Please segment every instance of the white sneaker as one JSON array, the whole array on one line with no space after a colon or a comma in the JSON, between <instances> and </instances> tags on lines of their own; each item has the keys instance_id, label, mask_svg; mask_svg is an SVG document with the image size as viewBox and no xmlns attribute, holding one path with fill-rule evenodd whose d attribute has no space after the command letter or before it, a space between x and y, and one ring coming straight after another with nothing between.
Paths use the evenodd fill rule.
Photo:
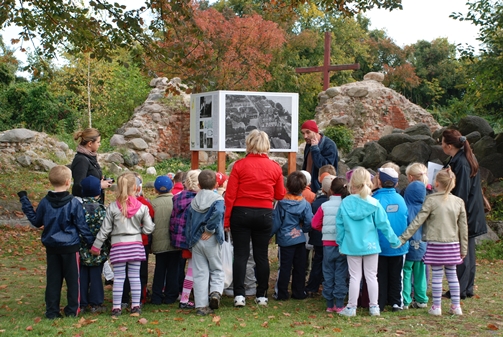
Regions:
<instances>
[{"instance_id":1,"label":"white sneaker","mask_svg":"<svg viewBox=\"0 0 503 337\"><path fill-rule=\"evenodd\" d=\"M245 297L240 295L236 296L235 295L234 302L234 306L237 307L244 307L245 305Z\"/></svg>"},{"instance_id":2,"label":"white sneaker","mask_svg":"<svg viewBox=\"0 0 503 337\"><path fill-rule=\"evenodd\" d=\"M373 316L380 316L380 307L378 306L370 306L369 311L370 315Z\"/></svg>"},{"instance_id":3,"label":"white sneaker","mask_svg":"<svg viewBox=\"0 0 503 337\"><path fill-rule=\"evenodd\" d=\"M265 297L257 297L255 300L256 304L260 306L267 306L268 304L268 299Z\"/></svg>"},{"instance_id":4,"label":"white sneaker","mask_svg":"<svg viewBox=\"0 0 503 337\"><path fill-rule=\"evenodd\" d=\"M428 312L430 315L434 315L439 316L441 315L441 309L440 305L439 307L432 306L429 310Z\"/></svg>"},{"instance_id":5,"label":"white sneaker","mask_svg":"<svg viewBox=\"0 0 503 337\"><path fill-rule=\"evenodd\" d=\"M340 313L339 311L339 315L350 317L352 317L356 316L356 308L350 308L346 306Z\"/></svg>"},{"instance_id":6,"label":"white sneaker","mask_svg":"<svg viewBox=\"0 0 503 337\"><path fill-rule=\"evenodd\" d=\"M460 306L455 307L451 306L449 312L449 314L454 315L463 315L462 310Z\"/></svg>"},{"instance_id":7,"label":"white sneaker","mask_svg":"<svg viewBox=\"0 0 503 337\"><path fill-rule=\"evenodd\" d=\"M422 303L416 302L417 309L418 308L425 308L429 305L426 303Z\"/></svg>"}]
</instances>

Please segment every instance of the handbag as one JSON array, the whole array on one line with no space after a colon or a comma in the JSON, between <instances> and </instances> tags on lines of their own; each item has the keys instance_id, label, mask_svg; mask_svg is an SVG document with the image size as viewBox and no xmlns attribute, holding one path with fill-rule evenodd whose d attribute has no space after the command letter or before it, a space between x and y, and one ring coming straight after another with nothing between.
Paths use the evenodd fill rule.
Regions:
<instances>
[{"instance_id":1,"label":"handbag","mask_svg":"<svg viewBox=\"0 0 503 337\"><path fill-rule=\"evenodd\" d=\"M222 245L222 268L224 272L224 289L228 288L232 284L233 278L233 247L230 241L230 235L226 235L226 239L224 241Z\"/></svg>"}]
</instances>

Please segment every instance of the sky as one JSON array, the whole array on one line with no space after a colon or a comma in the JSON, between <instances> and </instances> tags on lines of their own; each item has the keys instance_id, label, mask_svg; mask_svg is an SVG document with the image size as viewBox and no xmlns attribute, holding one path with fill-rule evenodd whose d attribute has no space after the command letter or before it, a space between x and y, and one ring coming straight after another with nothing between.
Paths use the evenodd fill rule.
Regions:
<instances>
[{"instance_id":1,"label":"sky","mask_svg":"<svg viewBox=\"0 0 503 337\"><path fill-rule=\"evenodd\" d=\"M390 11L382 9L374 9L363 14L371 20L371 29L382 29L386 31L389 37L393 39L396 44L401 47L415 43L419 40L431 41L439 37L448 38L449 43L462 44L468 44L474 46L477 50L478 44L477 37L479 32L478 28L467 21L460 21L450 18L449 15L454 12L460 12L465 15L468 11L467 0L402 0L403 10L396 10Z\"/></svg>"}]
</instances>

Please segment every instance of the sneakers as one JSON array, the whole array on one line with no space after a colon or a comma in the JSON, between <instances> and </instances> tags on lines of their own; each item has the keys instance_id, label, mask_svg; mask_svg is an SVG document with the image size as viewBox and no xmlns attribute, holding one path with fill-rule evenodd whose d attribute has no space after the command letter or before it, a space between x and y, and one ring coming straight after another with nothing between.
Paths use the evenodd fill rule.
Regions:
<instances>
[{"instance_id":1,"label":"sneakers","mask_svg":"<svg viewBox=\"0 0 503 337\"><path fill-rule=\"evenodd\" d=\"M185 303L181 302L179 304L179 308L182 309L194 309L195 307L195 306L194 302L188 301L190 302Z\"/></svg>"},{"instance_id":2,"label":"sneakers","mask_svg":"<svg viewBox=\"0 0 503 337\"><path fill-rule=\"evenodd\" d=\"M343 310L339 312L339 315L350 317L356 316L356 308L350 308L346 306Z\"/></svg>"},{"instance_id":3,"label":"sneakers","mask_svg":"<svg viewBox=\"0 0 503 337\"><path fill-rule=\"evenodd\" d=\"M128 308L129 304L127 303L121 303L121 310L126 310Z\"/></svg>"},{"instance_id":4,"label":"sneakers","mask_svg":"<svg viewBox=\"0 0 503 337\"><path fill-rule=\"evenodd\" d=\"M441 307L439 306L440 307L435 307L433 304L432 306L429 310L428 312L430 315L434 315L439 316L441 315Z\"/></svg>"},{"instance_id":5,"label":"sneakers","mask_svg":"<svg viewBox=\"0 0 503 337\"><path fill-rule=\"evenodd\" d=\"M196 314L200 316L205 316L211 314L215 313L214 312L210 307L200 307L198 308L197 309Z\"/></svg>"},{"instance_id":6,"label":"sneakers","mask_svg":"<svg viewBox=\"0 0 503 337\"><path fill-rule=\"evenodd\" d=\"M463 315L461 307L459 306L453 307L455 306L451 306L449 310L449 314L454 315Z\"/></svg>"},{"instance_id":7,"label":"sneakers","mask_svg":"<svg viewBox=\"0 0 503 337\"><path fill-rule=\"evenodd\" d=\"M221 296L221 294L220 293L215 291L216 292L212 292L209 297L209 307L212 309L218 309L220 304Z\"/></svg>"},{"instance_id":8,"label":"sneakers","mask_svg":"<svg viewBox=\"0 0 503 337\"><path fill-rule=\"evenodd\" d=\"M141 314L141 310L140 306L136 306L132 308L130 312L130 316L139 316Z\"/></svg>"},{"instance_id":9,"label":"sneakers","mask_svg":"<svg viewBox=\"0 0 503 337\"><path fill-rule=\"evenodd\" d=\"M333 306L335 307L328 308L327 307L326 312L333 313L333 312L337 313L341 313L344 309L343 307L338 308L340 307Z\"/></svg>"},{"instance_id":10,"label":"sneakers","mask_svg":"<svg viewBox=\"0 0 503 337\"><path fill-rule=\"evenodd\" d=\"M409 305L404 305L403 308L403 310L408 310L409 309ZM412 307L412 306L411 305L411 307Z\"/></svg>"},{"instance_id":11,"label":"sneakers","mask_svg":"<svg viewBox=\"0 0 503 337\"><path fill-rule=\"evenodd\" d=\"M369 308L369 312L371 316L380 316L380 307L378 306L370 306Z\"/></svg>"},{"instance_id":12,"label":"sneakers","mask_svg":"<svg viewBox=\"0 0 503 337\"><path fill-rule=\"evenodd\" d=\"M113 309L112 308L112 312L111 316L116 318L120 316L122 314L122 310L117 308Z\"/></svg>"},{"instance_id":13,"label":"sneakers","mask_svg":"<svg viewBox=\"0 0 503 337\"><path fill-rule=\"evenodd\" d=\"M412 308L425 308L427 307L427 303L422 303L416 302L414 301L411 305Z\"/></svg>"},{"instance_id":14,"label":"sneakers","mask_svg":"<svg viewBox=\"0 0 503 337\"><path fill-rule=\"evenodd\" d=\"M402 307L397 304L393 304L392 311L395 312L402 311L403 309Z\"/></svg>"},{"instance_id":15,"label":"sneakers","mask_svg":"<svg viewBox=\"0 0 503 337\"><path fill-rule=\"evenodd\" d=\"M265 297L258 297L255 299L255 303L260 306L267 306L268 304L268 299Z\"/></svg>"},{"instance_id":16,"label":"sneakers","mask_svg":"<svg viewBox=\"0 0 503 337\"><path fill-rule=\"evenodd\" d=\"M240 295L236 296L235 295L234 302L234 306L237 307L244 307L245 305L245 297Z\"/></svg>"},{"instance_id":17,"label":"sneakers","mask_svg":"<svg viewBox=\"0 0 503 337\"><path fill-rule=\"evenodd\" d=\"M90 310L88 310L92 313L102 313L107 311L107 308L105 306L101 305L96 305L98 306L91 306Z\"/></svg>"}]
</instances>

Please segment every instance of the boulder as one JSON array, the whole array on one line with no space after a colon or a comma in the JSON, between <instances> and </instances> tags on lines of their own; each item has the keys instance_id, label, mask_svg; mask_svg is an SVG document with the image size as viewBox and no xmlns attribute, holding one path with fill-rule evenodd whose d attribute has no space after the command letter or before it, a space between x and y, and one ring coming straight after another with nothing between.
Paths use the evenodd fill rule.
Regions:
<instances>
[{"instance_id":1,"label":"boulder","mask_svg":"<svg viewBox=\"0 0 503 337\"><path fill-rule=\"evenodd\" d=\"M493 153L479 160L479 165L491 171L491 172L494 176L494 178L503 178L503 154L499 153Z\"/></svg>"},{"instance_id":2,"label":"boulder","mask_svg":"<svg viewBox=\"0 0 503 337\"><path fill-rule=\"evenodd\" d=\"M156 171L155 167L148 167L146 171L147 176L148 175L152 175L153 176L157 175L157 171Z\"/></svg>"},{"instance_id":3,"label":"boulder","mask_svg":"<svg viewBox=\"0 0 503 337\"><path fill-rule=\"evenodd\" d=\"M36 135L37 134L33 131L26 129L22 128L20 129L15 129L9 130L3 133L0 137L0 142L5 143L28 143L33 141Z\"/></svg>"},{"instance_id":4,"label":"boulder","mask_svg":"<svg viewBox=\"0 0 503 337\"><path fill-rule=\"evenodd\" d=\"M417 141L422 141L429 145L429 146L433 146L437 144L437 143L434 139L427 135L411 135L411 139L412 138L414 142Z\"/></svg>"},{"instance_id":5,"label":"boulder","mask_svg":"<svg viewBox=\"0 0 503 337\"><path fill-rule=\"evenodd\" d=\"M371 80L377 81L379 82L383 82L385 77L383 73L377 72L370 72L365 75L364 76L364 81Z\"/></svg>"},{"instance_id":6,"label":"boulder","mask_svg":"<svg viewBox=\"0 0 503 337\"><path fill-rule=\"evenodd\" d=\"M487 229L487 233L476 237L475 240L475 244L477 245L487 240L492 241L498 241L499 239L498 235L488 226Z\"/></svg>"},{"instance_id":7,"label":"boulder","mask_svg":"<svg viewBox=\"0 0 503 337\"><path fill-rule=\"evenodd\" d=\"M346 93L349 97L359 98L367 96L369 91L368 90L367 88L361 87L351 87L353 88L349 88Z\"/></svg>"},{"instance_id":8,"label":"boulder","mask_svg":"<svg viewBox=\"0 0 503 337\"><path fill-rule=\"evenodd\" d=\"M378 141L379 145L380 145L384 148L385 148L388 153L392 151L395 146L405 143L409 143L414 141L414 139L409 135L401 133L392 133L392 134L381 137Z\"/></svg>"},{"instance_id":9,"label":"boulder","mask_svg":"<svg viewBox=\"0 0 503 337\"><path fill-rule=\"evenodd\" d=\"M132 167L138 164L139 162L139 158L138 154L134 151L130 149L126 151L123 156L124 161L124 165L128 167Z\"/></svg>"},{"instance_id":10,"label":"boulder","mask_svg":"<svg viewBox=\"0 0 503 337\"><path fill-rule=\"evenodd\" d=\"M422 123L418 123L404 130L404 133L412 136L417 135L425 135L429 137L431 137L432 133L429 126L426 124Z\"/></svg>"},{"instance_id":11,"label":"boulder","mask_svg":"<svg viewBox=\"0 0 503 337\"><path fill-rule=\"evenodd\" d=\"M363 147L358 147L360 148L356 148L347 155L346 159L346 163L349 168L352 168L356 166L360 166L362 161L363 161L365 154L365 152Z\"/></svg>"},{"instance_id":12,"label":"boulder","mask_svg":"<svg viewBox=\"0 0 503 337\"><path fill-rule=\"evenodd\" d=\"M449 157L449 156L445 154L443 150L441 145L434 145L432 146L431 147L431 153L429 158L428 161L434 162L440 164L446 163Z\"/></svg>"},{"instance_id":13,"label":"boulder","mask_svg":"<svg viewBox=\"0 0 503 337\"><path fill-rule=\"evenodd\" d=\"M141 138L143 133L142 131L141 131L137 128L127 128L124 134L124 136L126 139L131 138Z\"/></svg>"},{"instance_id":14,"label":"boulder","mask_svg":"<svg viewBox=\"0 0 503 337\"><path fill-rule=\"evenodd\" d=\"M458 122L458 130L462 135L466 135L472 132L477 131L483 136L494 136L494 131L487 121L481 117L475 116L467 116L463 118Z\"/></svg>"},{"instance_id":15,"label":"boulder","mask_svg":"<svg viewBox=\"0 0 503 337\"><path fill-rule=\"evenodd\" d=\"M124 164L124 160L121 154L117 152L113 152L109 154L108 155L106 159L108 162L113 163L120 164Z\"/></svg>"},{"instance_id":16,"label":"boulder","mask_svg":"<svg viewBox=\"0 0 503 337\"><path fill-rule=\"evenodd\" d=\"M55 166L57 165L52 161L47 159L37 158L38 159L34 159L34 163L35 167L36 170L40 170L48 172Z\"/></svg>"},{"instance_id":17,"label":"boulder","mask_svg":"<svg viewBox=\"0 0 503 337\"><path fill-rule=\"evenodd\" d=\"M328 88L325 92L326 95L331 98L341 94L340 90L336 87L330 87L332 88Z\"/></svg>"},{"instance_id":18,"label":"boulder","mask_svg":"<svg viewBox=\"0 0 503 337\"><path fill-rule=\"evenodd\" d=\"M479 131L473 131L465 136L467 140L468 140L470 144L474 144L479 141L482 137Z\"/></svg>"},{"instance_id":19,"label":"boulder","mask_svg":"<svg viewBox=\"0 0 503 337\"><path fill-rule=\"evenodd\" d=\"M153 166L155 163L156 162L154 157L152 154L148 153L142 153L140 156L141 160L145 163L146 166Z\"/></svg>"},{"instance_id":20,"label":"boulder","mask_svg":"<svg viewBox=\"0 0 503 337\"><path fill-rule=\"evenodd\" d=\"M500 133L496 135L494 139L496 143L497 151L499 153L503 153L503 133Z\"/></svg>"},{"instance_id":21,"label":"boulder","mask_svg":"<svg viewBox=\"0 0 503 337\"><path fill-rule=\"evenodd\" d=\"M30 156L26 155L21 155L16 158L16 160L21 166L25 167L29 167L31 165L32 161Z\"/></svg>"},{"instance_id":22,"label":"boulder","mask_svg":"<svg viewBox=\"0 0 503 337\"><path fill-rule=\"evenodd\" d=\"M124 135L115 133L117 134L115 134L113 135L110 140L110 145L113 147L119 147L124 146L126 145L126 141Z\"/></svg>"},{"instance_id":23,"label":"boulder","mask_svg":"<svg viewBox=\"0 0 503 337\"><path fill-rule=\"evenodd\" d=\"M421 141L417 141L412 143L405 143L398 145L394 147L390 155L390 159L394 162L399 165L407 165L414 162L426 163L430 157L431 153L431 148L425 142Z\"/></svg>"},{"instance_id":24,"label":"boulder","mask_svg":"<svg viewBox=\"0 0 503 337\"><path fill-rule=\"evenodd\" d=\"M371 142L364 145L364 156L361 165L366 168L375 168L379 167L382 163L386 161L387 157L387 152L385 148L381 146L378 142Z\"/></svg>"},{"instance_id":25,"label":"boulder","mask_svg":"<svg viewBox=\"0 0 503 337\"><path fill-rule=\"evenodd\" d=\"M145 150L148 148L148 144L141 138L134 138L127 142L127 146L135 150Z\"/></svg>"},{"instance_id":26,"label":"boulder","mask_svg":"<svg viewBox=\"0 0 503 337\"><path fill-rule=\"evenodd\" d=\"M496 143L492 137L488 136L483 136L481 139L472 146L473 151L475 155L479 161L491 154L496 153L497 151L496 147Z\"/></svg>"}]
</instances>

